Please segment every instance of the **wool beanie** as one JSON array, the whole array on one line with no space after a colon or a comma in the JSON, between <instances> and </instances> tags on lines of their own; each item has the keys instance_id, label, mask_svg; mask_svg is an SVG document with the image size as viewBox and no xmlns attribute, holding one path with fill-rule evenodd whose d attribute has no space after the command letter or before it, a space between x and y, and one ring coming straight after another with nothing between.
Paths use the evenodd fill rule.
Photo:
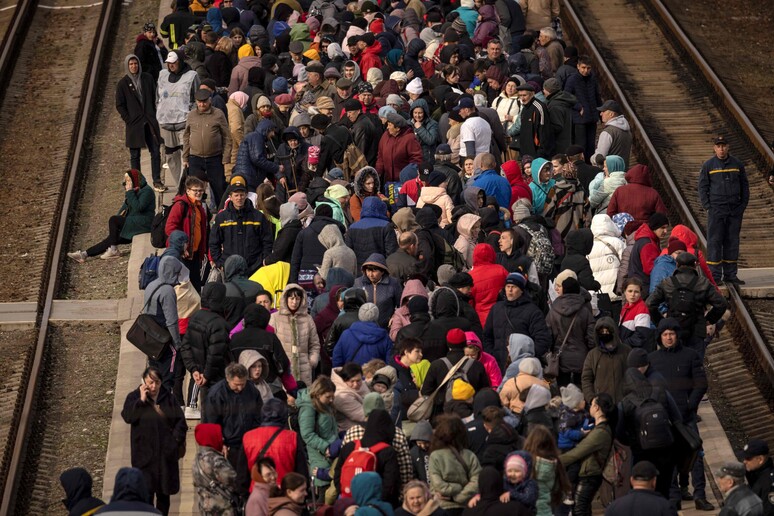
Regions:
<instances>
[{"instance_id":1,"label":"wool beanie","mask_svg":"<svg viewBox=\"0 0 774 516\"><path fill-rule=\"evenodd\" d=\"M667 254L671 254L670 255L679 250L685 252L687 251L687 247L682 241L675 237L670 237L668 243Z\"/></svg>"},{"instance_id":2,"label":"wool beanie","mask_svg":"<svg viewBox=\"0 0 774 516\"><path fill-rule=\"evenodd\" d=\"M466 287L470 286L471 288L473 285L473 280L469 273L465 272L455 273L447 282L450 287L457 289ZM439 280L440 283L440 277Z\"/></svg>"},{"instance_id":3,"label":"wool beanie","mask_svg":"<svg viewBox=\"0 0 774 516\"><path fill-rule=\"evenodd\" d=\"M381 384L388 388L390 387L392 382L389 377L385 374L378 373L373 376L371 383L372 387L377 384Z\"/></svg>"},{"instance_id":4,"label":"wool beanie","mask_svg":"<svg viewBox=\"0 0 774 516\"><path fill-rule=\"evenodd\" d=\"M659 228L669 225L669 220L666 214L658 212L654 212L648 219L647 223L649 228L654 231Z\"/></svg>"},{"instance_id":5,"label":"wool beanie","mask_svg":"<svg viewBox=\"0 0 774 516\"><path fill-rule=\"evenodd\" d=\"M582 392L577 386L571 383L565 387L561 387L560 390L562 401L564 405L571 409L576 409L580 406L584 399Z\"/></svg>"},{"instance_id":6,"label":"wool beanie","mask_svg":"<svg viewBox=\"0 0 774 516\"><path fill-rule=\"evenodd\" d=\"M447 336L446 336L448 347L463 347L466 343L466 339L464 331L458 328L453 328L447 332Z\"/></svg>"},{"instance_id":7,"label":"wool beanie","mask_svg":"<svg viewBox=\"0 0 774 516\"><path fill-rule=\"evenodd\" d=\"M367 418L373 410L380 409L384 410L385 408L384 400L380 394L375 392L371 392L366 395L363 399L363 409L365 417Z\"/></svg>"},{"instance_id":8,"label":"wool beanie","mask_svg":"<svg viewBox=\"0 0 774 516\"><path fill-rule=\"evenodd\" d=\"M676 262L678 266L690 266L692 267L696 265L697 260L696 256L692 253L684 252L677 257Z\"/></svg>"},{"instance_id":9,"label":"wool beanie","mask_svg":"<svg viewBox=\"0 0 774 516\"><path fill-rule=\"evenodd\" d=\"M376 304L370 303L364 303L359 309L358 313L358 317L359 321L366 322L376 322L379 317L379 310Z\"/></svg>"},{"instance_id":10,"label":"wool beanie","mask_svg":"<svg viewBox=\"0 0 774 516\"><path fill-rule=\"evenodd\" d=\"M410 299L407 305L410 315L421 313L428 313L429 309L428 298L420 295L416 295Z\"/></svg>"},{"instance_id":11,"label":"wool beanie","mask_svg":"<svg viewBox=\"0 0 774 516\"><path fill-rule=\"evenodd\" d=\"M452 400L465 401L470 399L475 396L475 389L468 383L463 380L458 378L454 382L452 386Z\"/></svg>"},{"instance_id":12,"label":"wool beanie","mask_svg":"<svg viewBox=\"0 0 774 516\"><path fill-rule=\"evenodd\" d=\"M519 288L523 290L526 288L527 280L522 274L513 272L507 275L505 283L507 285L515 285L519 287Z\"/></svg>"},{"instance_id":13,"label":"wool beanie","mask_svg":"<svg viewBox=\"0 0 774 516\"><path fill-rule=\"evenodd\" d=\"M534 357L528 357L521 360L519 364L519 371L532 376L538 377L542 371L542 367L539 360Z\"/></svg>"},{"instance_id":14,"label":"wool beanie","mask_svg":"<svg viewBox=\"0 0 774 516\"><path fill-rule=\"evenodd\" d=\"M563 294L580 294L580 285L577 279L569 277L562 281L561 286L562 284Z\"/></svg>"},{"instance_id":15,"label":"wool beanie","mask_svg":"<svg viewBox=\"0 0 774 516\"><path fill-rule=\"evenodd\" d=\"M637 368L642 367L649 365L649 360L647 352L641 348L633 348L629 353L627 359L627 367L633 367Z\"/></svg>"},{"instance_id":16,"label":"wool beanie","mask_svg":"<svg viewBox=\"0 0 774 516\"><path fill-rule=\"evenodd\" d=\"M512 454L506 458L504 467L504 471L507 471L509 469L516 469L521 471L525 476L529 473L527 463L521 455L517 454Z\"/></svg>"},{"instance_id":17,"label":"wool beanie","mask_svg":"<svg viewBox=\"0 0 774 516\"><path fill-rule=\"evenodd\" d=\"M452 265L448 264L443 264L438 268L437 272L438 282L440 285L444 285L448 284L456 273L456 271Z\"/></svg>"}]
</instances>

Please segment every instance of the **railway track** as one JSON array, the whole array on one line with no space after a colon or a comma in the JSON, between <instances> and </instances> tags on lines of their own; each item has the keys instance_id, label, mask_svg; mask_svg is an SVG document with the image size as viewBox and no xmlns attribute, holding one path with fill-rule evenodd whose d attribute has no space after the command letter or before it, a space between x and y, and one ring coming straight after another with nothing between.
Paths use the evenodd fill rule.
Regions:
<instances>
[{"instance_id":1,"label":"railway track","mask_svg":"<svg viewBox=\"0 0 774 516\"><path fill-rule=\"evenodd\" d=\"M595 69L606 97L619 100L632 127L638 161L650 164L654 186L669 200L670 218L686 224L698 234L702 246L706 247L706 215L700 205L696 191L701 163L712 156L711 136L722 132L731 141L731 152L745 163L750 181L750 199L742 229L740 267L774 267L774 257L769 250L770 221L773 213L771 188L765 183L765 176L774 162L774 155L749 119L659 0L636 2L625 0L563 0L562 9L566 38L595 59ZM747 302L731 287L729 294L732 316L720 339L712 344L707 351L707 363L720 383L724 398L736 415L746 435L769 439L774 438L774 365L773 359L774 327L769 322L774 311L774 301L763 300Z\"/></svg>"},{"instance_id":2,"label":"railway track","mask_svg":"<svg viewBox=\"0 0 774 516\"><path fill-rule=\"evenodd\" d=\"M107 0L99 7L38 9L36 0L20 0L6 32L0 54L0 90L2 104L0 111L0 153L5 160L4 186L7 202L0 205L0 240L5 243L0 255L5 267L4 284L0 289L0 301L35 301L38 307L35 331L0 339L0 355L14 373L5 379L0 397L0 447L3 451L0 466L0 515L36 513L29 508L32 485L26 480L32 478L42 445L35 428L46 416L37 412L39 393L45 383L50 312L57 291L63 244L68 233L68 217L79 172L84 165L82 158L87 135L90 128L116 13L119 6L118 0ZM59 30L60 41L56 52L51 52L49 30Z\"/></svg>"}]
</instances>

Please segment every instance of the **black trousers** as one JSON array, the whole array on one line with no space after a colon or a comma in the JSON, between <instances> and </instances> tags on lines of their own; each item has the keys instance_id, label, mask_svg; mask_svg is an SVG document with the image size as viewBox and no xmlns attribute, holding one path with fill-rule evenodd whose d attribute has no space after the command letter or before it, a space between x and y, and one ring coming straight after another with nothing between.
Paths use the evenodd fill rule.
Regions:
<instances>
[{"instance_id":1,"label":"black trousers","mask_svg":"<svg viewBox=\"0 0 774 516\"><path fill-rule=\"evenodd\" d=\"M596 476L580 477L575 493L575 503L572 512L573 516L592 516L592 503L597 492L601 486L603 479L601 474Z\"/></svg>"},{"instance_id":2,"label":"black trousers","mask_svg":"<svg viewBox=\"0 0 774 516\"><path fill-rule=\"evenodd\" d=\"M131 240L125 239L120 237L121 231L125 223L125 217L116 215L109 218L108 223L108 237L99 243L86 250L87 256L92 257L103 254L110 246L122 244L131 243Z\"/></svg>"}]
</instances>

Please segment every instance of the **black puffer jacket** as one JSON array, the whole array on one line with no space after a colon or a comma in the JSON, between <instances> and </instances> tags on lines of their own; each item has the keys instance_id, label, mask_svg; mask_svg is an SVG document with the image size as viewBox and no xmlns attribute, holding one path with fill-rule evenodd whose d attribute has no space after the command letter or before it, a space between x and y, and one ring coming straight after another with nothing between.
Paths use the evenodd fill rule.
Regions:
<instances>
[{"instance_id":1,"label":"black puffer jacket","mask_svg":"<svg viewBox=\"0 0 774 516\"><path fill-rule=\"evenodd\" d=\"M336 224L343 235L346 233L346 228L339 222L330 217L317 215L312 221L308 227L300 231L295 242L291 258L291 263L289 283L297 283L300 270L312 270L321 265L326 248L319 240L319 235L323 228L330 224Z\"/></svg>"},{"instance_id":2,"label":"black puffer jacket","mask_svg":"<svg viewBox=\"0 0 774 516\"><path fill-rule=\"evenodd\" d=\"M560 356L560 372L566 372L581 373L587 353L596 346L595 330L595 320L589 304L582 294L569 293L558 297L553 303L546 320L548 326L553 336L553 349L558 351L567 336L564 349Z\"/></svg>"},{"instance_id":3,"label":"black puffer jacket","mask_svg":"<svg viewBox=\"0 0 774 516\"><path fill-rule=\"evenodd\" d=\"M230 389L225 379L217 383L210 389L201 422L218 424L222 427L223 441L226 446L241 446L244 434L260 425L260 416L263 403L260 393L252 382L247 382L243 390L237 393Z\"/></svg>"},{"instance_id":4,"label":"black puffer jacket","mask_svg":"<svg viewBox=\"0 0 774 516\"><path fill-rule=\"evenodd\" d=\"M269 374L266 382L271 383L285 372L290 370L290 363L285 351L277 335L266 330L271 314L262 306L254 303L247 306L244 313L245 326L243 330L235 334L231 340L229 347L232 361L238 361L241 352L248 349L257 351L266 358L269 364Z\"/></svg>"},{"instance_id":5,"label":"black puffer jacket","mask_svg":"<svg viewBox=\"0 0 774 516\"><path fill-rule=\"evenodd\" d=\"M465 331L472 331L481 338L483 337L483 329L481 325L480 320L475 310L470 304L470 297L450 287L438 287L431 297L431 313L435 321L442 325L447 330L454 328L459 328Z\"/></svg>"},{"instance_id":6,"label":"black puffer jacket","mask_svg":"<svg viewBox=\"0 0 774 516\"><path fill-rule=\"evenodd\" d=\"M494 304L485 323L483 345L485 351L495 356L502 371L505 367L509 337L513 332L529 336L535 342L535 357L541 357L550 349L552 342L551 332L546 324L545 317L541 311L532 301L529 295L525 293L514 301L501 301Z\"/></svg>"},{"instance_id":7,"label":"black puffer jacket","mask_svg":"<svg viewBox=\"0 0 774 516\"><path fill-rule=\"evenodd\" d=\"M224 268L224 272L226 291L226 297L224 303L224 309L223 313L226 320L229 331L235 327L243 317L245 308L247 305L255 300L258 292L264 288L258 283L247 279L247 263L245 259L238 255L232 255L225 261Z\"/></svg>"},{"instance_id":8,"label":"black puffer jacket","mask_svg":"<svg viewBox=\"0 0 774 516\"><path fill-rule=\"evenodd\" d=\"M584 228L583 229L573 230L568 233L565 240L566 250L565 256L561 263L561 270L570 269L576 273L578 281L582 287L589 291L596 291L601 288L600 283L595 279L589 262L586 256L590 254L593 247L594 235L590 229Z\"/></svg>"},{"instance_id":9,"label":"black puffer jacket","mask_svg":"<svg viewBox=\"0 0 774 516\"><path fill-rule=\"evenodd\" d=\"M190 317L187 331L184 337L180 351L184 365L189 372L198 372L205 375L210 386L224 378L224 373L227 363L228 329L223 315L226 287L220 283L208 283L202 288L201 299L202 308Z\"/></svg>"},{"instance_id":10,"label":"black puffer jacket","mask_svg":"<svg viewBox=\"0 0 774 516\"><path fill-rule=\"evenodd\" d=\"M342 299L344 303L344 313L337 317L330 329L325 346L327 352L332 355L334 347L342 333L347 329L355 322L359 321L358 314L359 308L366 303L367 299L365 291L360 288L350 288L343 294Z\"/></svg>"}]
</instances>

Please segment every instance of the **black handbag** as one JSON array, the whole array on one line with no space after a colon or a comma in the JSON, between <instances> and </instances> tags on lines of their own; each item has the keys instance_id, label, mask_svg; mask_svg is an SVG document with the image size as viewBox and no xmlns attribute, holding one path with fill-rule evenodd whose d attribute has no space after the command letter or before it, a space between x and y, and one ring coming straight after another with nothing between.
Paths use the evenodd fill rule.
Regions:
<instances>
[{"instance_id":1,"label":"black handbag","mask_svg":"<svg viewBox=\"0 0 774 516\"><path fill-rule=\"evenodd\" d=\"M167 328L160 326L152 315L141 313L132 325L127 333L127 340L141 351L152 360L159 360L167 346L172 341L171 336ZM143 312L147 309L155 293L161 286L160 284L151 294L148 301L143 308Z\"/></svg>"},{"instance_id":2,"label":"black handbag","mask_svg":"<svg viewBox=\"0 0 774 516\"><path fill-rule=\"evenodd\" d=\"M690 473L702 447L703 442L698 432L688 425L681 421L677 421L672 424L675 441L673 447L677 460L676 465L680 473Z\"/></svg>"}]
</instances>

